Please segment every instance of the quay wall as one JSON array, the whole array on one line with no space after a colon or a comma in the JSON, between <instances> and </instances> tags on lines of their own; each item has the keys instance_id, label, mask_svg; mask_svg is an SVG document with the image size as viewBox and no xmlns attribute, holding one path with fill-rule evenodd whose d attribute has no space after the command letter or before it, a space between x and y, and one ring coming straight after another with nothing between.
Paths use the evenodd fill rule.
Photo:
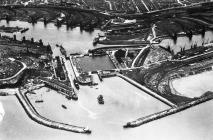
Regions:
<instances>
[{"instance_id":1,"label":"quay wall","mask_svg":"<svg viewBox=\"0 0 213 140\"><path fill-rule=\"evenodd\" d=\"M77 100L78 96L77 98L77 95L72 87L70 88L71 87L66 87L66 85L61 85L58 83L59 84L43 79L45 78L40 78L44 84L44 86L45 86L57 91L63 95L65 95L67 97L71 97L73 99Z\"/></svg>"}]
</instances>

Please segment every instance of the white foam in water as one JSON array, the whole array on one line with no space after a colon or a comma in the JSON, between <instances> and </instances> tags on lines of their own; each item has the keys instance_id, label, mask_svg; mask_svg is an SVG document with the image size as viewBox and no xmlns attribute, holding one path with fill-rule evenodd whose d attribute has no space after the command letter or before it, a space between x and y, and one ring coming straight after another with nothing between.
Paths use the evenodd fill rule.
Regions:
<instances>
[{"instance_id":1,"label":"white foam in water","mask_svg":"<svg viewBox=\"0 0 213 140\"><path fill-rule=\"evenodd\" d=\"M87 111L89 115L88 116L93 119L94 119L98 118L96 116L97 114L93 112L86 107L81 104L81 102L79 102L80 107L84 110Z\"/></svg>"}]
</instances>

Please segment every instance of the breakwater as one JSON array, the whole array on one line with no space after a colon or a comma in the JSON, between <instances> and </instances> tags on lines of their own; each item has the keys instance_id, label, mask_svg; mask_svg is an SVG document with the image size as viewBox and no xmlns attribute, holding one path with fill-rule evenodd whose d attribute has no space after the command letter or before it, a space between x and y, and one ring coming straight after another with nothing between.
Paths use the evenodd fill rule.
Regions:
<instances>
[{"instance_id":1,"label":"breakwater","mask_svg":"<svg viewBox=\"0 0 213 140\"><path fill-rule=\"evenodd\" d=\"M147 123L164 117L174 114L189 108L200 104L210 100L213 99L213 95L211 91L208 95L201 97L195 100L185 104L181 105L177 107L173 107L169 109L156 113L143 117L131 122L126 123L123 127L125 128L136 127Z\"/></svg>"},{"instance_id":2,"label":"breakwater","mask_svg":"<svg viewBox=\"0 0 213 140\"><path fill-rule=\"evenodd\" d=\"M89 134L91 133L91 129L90 131L89 129L85 127L81 127L68 124L57 122L50 120L41 116L35 109L31 104L29 100L21 93L20 88L19 91L16 95L16 96L23 107L28 116L33 120L38 123L42 125L56 129L64 130L78 133L85 133Z\"/></svg>"},{"instance_id":3,"label":"breakwater","mask_svg":"<svg viewBox=\"0 0 213 140\"><path fill-rule=\"evenodd\" d=\"M148 87L142 86L142 85L127 77L120 74L117 74L117 76L132 84L133 85L147 93L157 99L168 105L172 107L175 107L176 105L168 100L162 97L156 93L147 88Z\"/></svg>"}]
</instances>

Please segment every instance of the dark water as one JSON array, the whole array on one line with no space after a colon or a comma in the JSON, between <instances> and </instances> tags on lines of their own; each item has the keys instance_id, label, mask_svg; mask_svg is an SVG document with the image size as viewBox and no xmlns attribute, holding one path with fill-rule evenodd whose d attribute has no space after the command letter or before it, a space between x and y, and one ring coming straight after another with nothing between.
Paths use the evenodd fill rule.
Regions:
<instances>
[{"instance_id":1,"label":"dark water","mask_svg":"<svg viewBox=\"0 0 213 140\"><path fill-rule=\"evenodd\" d=\"M87 56L80 58L78 58L79 63L84 73L85 72L93 71L102 70L106 70L115 69L115 67L110 59L108 55L104 55L106 56L101 56L95 57Z\"/></svg>"}]
</instances>

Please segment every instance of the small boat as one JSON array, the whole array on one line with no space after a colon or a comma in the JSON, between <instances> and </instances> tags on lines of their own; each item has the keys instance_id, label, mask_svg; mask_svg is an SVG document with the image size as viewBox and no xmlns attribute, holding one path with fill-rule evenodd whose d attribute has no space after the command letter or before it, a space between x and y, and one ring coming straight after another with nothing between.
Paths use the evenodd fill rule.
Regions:
<instances>
[{"instance_id":1,"label":"small boat","mask_svg":"<svg viewBox=\"0 0 213 140\"><path fill-rule=\"evenodd\" d=\"M66 109L68 108L64 105L61 106L65 109Z\"/></svg>"},{"instance_id":2,"label":"small boat","mask_svg":"<svg viewBox=\"0 0 213 140\"><path fill-rule=\"evenodd\" d=\"M30 29L28 28L25 28L19 32L24 33Z\"/></svg>"},{"instance_id":3,"label":"small boat","mask_svg":"<svg viewBox=\"0 0 213 140\"><path fill-rule=\"evenodd\" d=\"M74 78L73 83L74 81L74 85L78 91L80 88L78 83Z\"/></svg>"},{"instance_id":4,"label":"small boat","mask_svg":"<svg viewBox=\"0 0 213 140\"><path fill-rule=\"evenodd\" d=\"M78 100L78 96L75 94L73 94L72 97L73 100Z\"/></svg>"},{"instance_id":5,"label":"small boat","mask_svg":"<svg viewBox=\"0 0 213 140\"><path fill-rule=\"evenodd\" d=\"M35 103L43 103L45 101L41 100L36 100Z\"/></svg>"},{"instance_id":6,"label":"small boat","mask_svg":"<svg viewBox=\"0 0 213 140\"><path fill-rule=\"evenodd\" d=\"M87 133L91 133L91 131L88 127L88 126L85 128L82 129Z\"/></svg>"},{"instance_id":7,"label":"small boat","mask_svg":"<svg viewBox=\"0 0 213 140\"><path fill-rule=\"evenodd\" d=\"M70 100L73 98L70 96L66 96L67 99Z\"/></svg>"},{"instance_id":8,"label":"small boat","mask_svg":"<svg viewBox=\"0 0 213 140\"><path fill-rule=\"evenodd\" d=\"M32 91L28 91L28 93L32 94L36 94L36 93Z\"/></svg>"},{"instance_id":9,"label":"small boat","mask_svg":"<svg viewBox=\"0 0 213 140\"><path fill-rule=\"evenodd\" d=\"M104 102L103 95L100 95L96 98L98 99L98 103L100 104L104 104Z\"/></svg>"},{"instance_id":10,"label":"small boat","mask_svg":"<svg viewBox=\"0 0 213 140\"><path fill-rule=\"evenodd\" d=\"M98 44L97 43L99 42L99 37L95 37L93 41L93 44L94 46Z\"/></svg>"}]
</instances>

